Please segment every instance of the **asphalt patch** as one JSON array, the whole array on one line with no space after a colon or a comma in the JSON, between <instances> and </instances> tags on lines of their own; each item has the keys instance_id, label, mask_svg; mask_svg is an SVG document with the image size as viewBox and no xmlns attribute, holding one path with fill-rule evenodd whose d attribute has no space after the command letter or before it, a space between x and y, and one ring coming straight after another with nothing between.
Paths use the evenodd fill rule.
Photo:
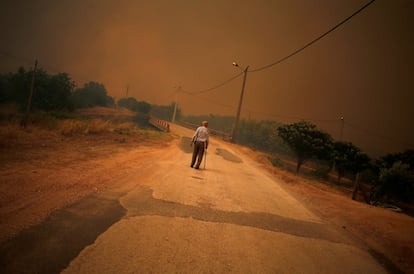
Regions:
<instances>
[{"instance_id":1,"label":"asphalt patch","mask_svg":"<svg viewBox=\"0 0 414 274\"><path fill-rule=\"evenodd\" d=\"M237 156L226 150L221 148L217 148L215 153L221 156L226 160L237 163L242 163L242 159Z\"/></svg>"},{"instance_id":2,"label":"asphalt patch","mask_svg":"<svg viewBox=\"0 0 414 274\"><path fill-rule=\"evenodd\" d=\"M110 226L118 221L125 215L126 211L119 203L119 196L112 198L102 197L96 194L85 198L70 206L52 213L44 222L40 224L23 231L15 237L5 242L0 244L0 273L60 273L80 252L84 247L93 243L100 234L107 230Z\"/></svg>"},{"instance_id":3,"label":"asphalt patch","mask_svg":"<svg viewBox=\"0 0 414 274\"><path fill-rule=\"evenodd\" d=\"M183 152L184 151L186 153L192 153L193 151L193 147L189 144L191 144L192 138L190 137L182 136L180 140L179 146Z\"/></svg>"}]
</instances>

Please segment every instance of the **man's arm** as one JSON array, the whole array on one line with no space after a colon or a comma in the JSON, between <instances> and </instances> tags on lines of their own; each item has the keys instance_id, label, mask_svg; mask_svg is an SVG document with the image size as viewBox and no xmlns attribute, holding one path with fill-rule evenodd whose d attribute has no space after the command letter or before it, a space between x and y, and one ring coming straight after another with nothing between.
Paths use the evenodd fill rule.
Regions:
<instances>
[{"instance_id":1,"label":"man's arm","mask_svg":"<svg viewBox=\"0 0 414 274\"><path fill-rule=\"evenodd\" d=\"M199 129L197 127L197 129L194 134L191 141L190 145L191 147L194 142L195 144L196 138L198 134Z\"/></svg>"}]
</instances>

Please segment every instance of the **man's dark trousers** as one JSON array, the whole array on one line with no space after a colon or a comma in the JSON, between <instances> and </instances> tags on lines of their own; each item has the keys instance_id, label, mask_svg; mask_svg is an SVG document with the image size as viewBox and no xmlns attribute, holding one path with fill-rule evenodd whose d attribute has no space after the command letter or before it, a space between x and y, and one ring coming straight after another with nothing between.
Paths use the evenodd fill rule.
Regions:
<instances>
[{"instance_id":1,"label":"man's dark trousers","mask_svg":"<svg viewBox=\"0 0 414 274\"><path fill-rule=\"evenodd\" d=\"M197 159L197 163L195 167L197 169L198 169L201 163L203 157L205 146L205 142L196 141L194 144L193 154L192 158L191 167L193 167L196 162L196 158ZM197 158L198 156L198 160Z\"/></svg>"}]
</instances>

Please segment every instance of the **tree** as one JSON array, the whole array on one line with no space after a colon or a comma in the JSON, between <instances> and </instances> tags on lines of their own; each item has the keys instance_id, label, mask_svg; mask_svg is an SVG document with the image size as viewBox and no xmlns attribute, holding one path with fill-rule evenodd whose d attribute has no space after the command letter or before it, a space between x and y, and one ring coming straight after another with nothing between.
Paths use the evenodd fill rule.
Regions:
<instances>
[{"instance_id":1,"label":"tree","mask_svg":"<svg viewBox=\"0 0 414 274\"><path fill-rule=\"evenodd\" d=\"M124 107L138 113L147 114L149 113L151 109L151 105L149 103L142 101L137 101L134 97L131 97L127 98L122 98L118 100L118 106Z\"/></svg>"},{"instance_id":2,"label":"tree","mask_svg":"<svg viewBox=\"0 0 414 274\"><path fill-rule=\"evenodd\" d=\"M328 134L324 132L320 131L316 129L316 125L303 121L295 123L281 126L277 129L279 135L288 145L292 150L296 156L297 160L297 165L296 172L299 173L300 168L303 163L307 160L313 157L320 159L327 159L331 157L332 153L332 145L333 147L332 137Z\"/></svg>"},{"instance_id":3,"label":"tree","mask_svg":"<svg viewBox=\"0 0 414 274\"><path fill-rule=\"evenodd\" d=\"M94 82L90 82L85 84L83 88L80 88L74 91L72 95L73 102L76 108L80 108L98 106L113 106L114 102L113 98L107 95L107 92L103 84L98 83Z\"/></svg>"},{"instance_id":4,"label":"tree","mask_svg":"<svg viewBox=\"0 0 414 274\"><path fill-rule=\"evenodd\" d=\"M32 109L50 111L67 109L71 109L71 103L70 99L72 90L74 86L74 82L70 79L69 75L65 73L61 73L54 75L49 75L44 69L38 68L35 74L34 91L32 101ZM29 96L30 86L33 71L31 70L26 71L23 67L20 67L16 73L10 73L5 75L1 75L0 80L0 102L8 103L12 102L17 104L21 110L25 109L27 105Z\"/></svg>"},{"instance_id":5,"label":"tree","mask_svg":"<svg viewBox=\"0 0 414 274\"><path fill-rule=\"evenodd\" d=\"M165 120L171 120L173 113L175 105L175 103L171 103L171 104L167 106L159 105L152 105L151 108L151 114L155 117ZM181 116L181 110L178 106L176 112L176 120L180 120Z\"/></svg>"},{"instance_id":6,"label":"tree","mask_svg":"<svg viewBox=\"0 0 414 274\"><path fill-rule=\"evenodd\" d=\"M138 101L134 110L140 113L147 114L151 111L151 105L148 103L144 101Z\"/></svg>"},{"instance_id":7,"label":"tree","mask_svg":"<svg viewBox=\"0 0 414 274\"><path fill-rule=\"evenodd\" d=\"M394 153L390 153L377 159L375 167L375 171L378 177L372 190L372 194L374 201L382 198L386 200L391 199L396 199L409 202L414 200L414 150L409 149L402 152Z\"/></svg>"},{"instance_id":8,"label":"tree","mask_svg":"<svg viewBox=\"0 0 414 274\"><path fill-rule=\"evenodd\" d=\"M277 129L281 124L274 121L266 120L263 121L247 120L242 119L240 123L238 137L238 142L241 144L247 145L254 148L270 152L277 152L286 153L287 151L286 146L278 135L277 133Z\"/></svg>"},{"instance_id":9,"label":"tree","mask_svg":"<svg viewBox=\"0 0 414 274\"><path fill-rule=\"evenodd\" d=\"M359 172L368 167L370 160L369 156L362 152L360 149L350 142L335 142L333 146L333 150L334 160L336 168L338 175L338 182L346 173L350 173L355 175Z\"/></svg>"},{"instance_id":10,"label":"tree","mask_svg":"<svg viewBox=\"0 0 414 274\"><path fill-rule=\"evenodd\" d=\"M36 71L36 75L35 90L33 97L33 103L32 105L34 109L38 109L48 111L60 110L69 109L69 110L73 108L71 102L71 93L75 85L73 81L70 78L68 74L64 73L60 73L52 76L48 75L46 71L40 69Z\"/></svg>"},{"instance_id":11,"label":"tree","mask_svg":"<svg viewBox=\"0 0 414 274\"><path fill-rule=\"evenodd\" d=\"M9 99L14 102L19 106L20 110L25 110L27 103L29 95L31 75L32 71L25 71L24 67L20 67L16 73L10 74L8 79L9 83L9 87L10 89L8 93L10 94Z\"/></svg>"},{"instance_id":12,"label":"tree","mask_svg":"<svg viewBox=\"0 0 414 274\"><path fill-rule=\"evenodd\" d=\"M186 123L192 124L198 126L202 121L206 120L209 122L209 126L215 129L216 130L230 134L232 126L234 122L235 118L232 116L226 116L211 114L211 113L207 115L199 115L195 116L195 115L184 116L180 117L180 121Z\"/></svg>"},{"instance_id":13,"label":"tree","mask_svg":"<svg viewBox=\"0 0 414 274\"><path fill-rule=\"evenodd\" d=\"M386 155L379 158L376 162L378 169L386 168L390 168L397 162L401 162L402 164L406 164L408 165L410 170L414 171L414 150L412 149L408 149L403 152L393 153L386 154Z\"/></svg>"},{"instance_id":14,"label":"tree","mask_svg":"<svg viewBox=\"0 0 414 274\"><path fill-rule=\"evenodd\" d=\"M122 98L118 100L118 106L128 108L126 109L132 110L136 107L137 101L134 97L131 97L127 98Z\"/></svg>"},{"instance_id":15,"label":"tree","mask_svg":"<svg viewBox=\"0 0 414 274\"><path fill-rule=\"evenodd\" d=\"M385 168L381 169L379 179L377 184L374 188L374 195L376 199L385 198L386 201L392 199L397 199L405 202L409 202L414 200L414 177L413 173L410 169L410 166L399 161L397 161L389 168Z\"/></svg>"},{"instance_id":16,"label":"tree","mask_svg":"<svg viewBox=\"0 0 414 274\"><path fill-rule=\"evenodd\" d=\"M13 99L13 95L11 86L11 82L10 80L12 76L12 74L8 73L10 74L0 74L0 103L9 103L14 101Z\"/></svg>"}]
</instances>

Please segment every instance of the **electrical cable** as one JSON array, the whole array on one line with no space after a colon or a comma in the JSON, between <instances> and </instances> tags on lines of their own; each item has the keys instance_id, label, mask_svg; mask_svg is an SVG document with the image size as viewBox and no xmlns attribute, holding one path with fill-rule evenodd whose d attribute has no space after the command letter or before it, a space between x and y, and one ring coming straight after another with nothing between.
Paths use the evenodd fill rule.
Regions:
<instances>
[{"instance_id":1,"label":"electrical cable","mask_svg":"<svg viewBox=\"0 0 414 274\"><path fill-rule=\"evenodd\" d=\"M199 94L214 90L225 85L241 76L244 73L242 72L228 79L221 83L210 88L205 89L197 91L189 91L181 89L182 92L189 94Z\"/></svg>"},{"instance_id":2,"label":"electrical cable","mask_svg":"<svg viewBox=\"0 0 414 274\"><path fill-rule=\"evenodd\" d=\"M333 27L321 35L311 41L302 47L298 49L284 57L274 62L259 68L255 69L249 70L249 72L256 72L264 70L273 66L279 64L302 51L315 43L320 40L324 37L329 34L348 21L353 17L362 11L376 1L377 0L372 0L366 4L362 7L349 16Z\"/></svg>"}]
</instances>

